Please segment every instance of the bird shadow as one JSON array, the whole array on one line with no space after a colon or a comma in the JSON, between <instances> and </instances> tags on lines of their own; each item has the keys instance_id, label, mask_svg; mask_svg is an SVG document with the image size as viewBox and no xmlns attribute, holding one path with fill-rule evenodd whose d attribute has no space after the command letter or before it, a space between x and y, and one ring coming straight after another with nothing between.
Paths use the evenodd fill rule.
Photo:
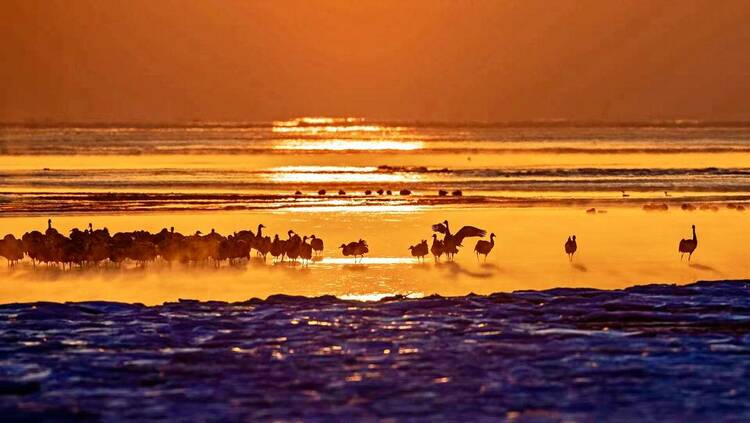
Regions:
<instances>
[{"instance_id":1,"label":"bird shadow","mask_svg":"<svg viewBox=\"0 0 750 423\"><path fill-rule=\"evenodd\" d=\"M695 263L688 263L689 267L699 270L704 271L716 273L720 273L718 270L713 267L706 265Z\"/></svg>"},{"instance_id":2,"label":"bird shadow","mask_svg":"<svg viewBox=\"0 0 750 423\"><path fill-rule=\"evenodd\" d=\"M352 263L353 264L345 264L340 267L344 270L351 271L363 271L367 269L369 267L365 264L357 263L356 264Z\"/></svg>"},{"instance_id":3,"label":"bird shadow","mask_svg":"<svg viewBox=\"0 0 750 423\"><path fill-rule=\"evenodd\" d=\"M571 267L576 270L582 272L588 272L588 268L582 264L578 263L571 263Z\"/></svg>"},{"instance_id":4,"label":"bird shadow","mask_svg":"<svg viewBox=\"0 0 750 423\"><path fill-rule=\"evenodd\" d=\"M445 269L454 275L463 275L475 278L483 279L490 278L496 273L492 272L476 272L468 270L464 268L456 262L444 262L436 265L436 267ZM492 269L496 271L496 267ZM489 264L491 266L495 265Z\"/></svg>"}]
</instances>

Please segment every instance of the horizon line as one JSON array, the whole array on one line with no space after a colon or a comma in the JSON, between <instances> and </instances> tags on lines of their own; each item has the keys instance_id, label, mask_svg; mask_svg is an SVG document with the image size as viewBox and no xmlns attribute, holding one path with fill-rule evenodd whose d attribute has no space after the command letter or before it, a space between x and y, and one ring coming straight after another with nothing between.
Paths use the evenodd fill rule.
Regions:
<instances>
[{"instance_id":1,"label":"horizon line","mask_svg":"<svg viewBox=\"0 0 750 423\"><path fill-rule=\"evenodd\" d=\"M469 120L413 120L371 119L363 117L356 117L359 123L364 122L380 124L384 126L441 127L485 127L489 128L516 127L647 127L651 126L670 127L750 127L750 120L707 120L680 118L671 119L629 120L577 119L535 119L495 121ZM48 120L0 121L0 127L7 128L142 128L192 128L196 127L211 128L260 128L277 126L278 122L287 122L307 118L306 116L272 120L222 121L208 120L139 122L127 121L80 121ZM296 126L320 126L326 123L314 123L298 122ZM332 125L356 125L358 122L331 122ZM351 118L335 116L320 116L336 120Z\"/></svg>"}]
</instances>

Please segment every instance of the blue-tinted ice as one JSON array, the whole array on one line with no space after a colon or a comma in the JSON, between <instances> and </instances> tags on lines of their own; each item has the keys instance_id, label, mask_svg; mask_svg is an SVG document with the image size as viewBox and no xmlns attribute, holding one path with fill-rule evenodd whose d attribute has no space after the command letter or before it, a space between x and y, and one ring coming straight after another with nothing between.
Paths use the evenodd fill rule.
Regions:
<instances>
[{"instance_id":1,"label":"blue-tinted ice","mask_svg":"<svg viewBox=\"0 0 750 423\"><path fill-rule=\"evenodd\" d=\"M0 306L0 415L3 421L62 420L75 419L144 421L169 418L200 421L257 420L359 420L540 421L750 421L750 282L702 282L687 286L651 285L620 290L568 289L451 298L433 297L421 299L392 298L372 303L345 301L331 297L309 298L281 296L238 303L181 301L156 307L100 302L60 304L44 303Z\"/></svg>"}]
</instances>

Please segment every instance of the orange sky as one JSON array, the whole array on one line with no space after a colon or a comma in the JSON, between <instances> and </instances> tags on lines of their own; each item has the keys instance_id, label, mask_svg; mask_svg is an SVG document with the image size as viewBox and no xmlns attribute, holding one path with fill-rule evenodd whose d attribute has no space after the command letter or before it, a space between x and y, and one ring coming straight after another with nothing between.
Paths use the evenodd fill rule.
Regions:
<instances>
[{"instance_id":1,"label":"orange sky","mask_svg":"<svg viewBox=\"0 0 750 423\"><path fill-rule=\"evenodd\" d=\"M302 115L350 115L399 120L515 120L553 118L630 120L634 119L689 118L716 120L750 119L750 2L740 0L704 1L488 1L484 2L394 1L265 2L158 0L98 1L8 0L0 1L0 82L0 121L45 120L91 122L155 122L267 120Z\"/></svg>"}]
</instances>

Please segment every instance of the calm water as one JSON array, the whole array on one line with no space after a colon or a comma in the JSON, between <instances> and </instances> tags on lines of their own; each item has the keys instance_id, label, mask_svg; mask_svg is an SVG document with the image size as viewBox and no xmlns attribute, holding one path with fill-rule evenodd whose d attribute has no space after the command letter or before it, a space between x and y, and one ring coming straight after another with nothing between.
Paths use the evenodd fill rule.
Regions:
<instances>
[{"instance_id":1,"label":"calm water","mask_svg":"<svg viewBox=\"0 0 750 423\"><path fill-rule=\"evenodd\" d=\"M30 128L8 127L0 129L0 211L17 214L63 212L170 210L216 210L321 206L486 204L493 206L623 202L622 190L627 191L631 203L654 201L745 201L750 199L750 128L743 126L566 126L555 124L531 126L398 124L349 119L302 119L264 124L165 128ZM438 190L462 190L463 197L438 196ZM414 192L409 197L397 195L403 188ZM393 195L377 195L377 189L391 190ZM316 194L321 188L329 191L325 197Z\"/></svg>"}]
</instances>

